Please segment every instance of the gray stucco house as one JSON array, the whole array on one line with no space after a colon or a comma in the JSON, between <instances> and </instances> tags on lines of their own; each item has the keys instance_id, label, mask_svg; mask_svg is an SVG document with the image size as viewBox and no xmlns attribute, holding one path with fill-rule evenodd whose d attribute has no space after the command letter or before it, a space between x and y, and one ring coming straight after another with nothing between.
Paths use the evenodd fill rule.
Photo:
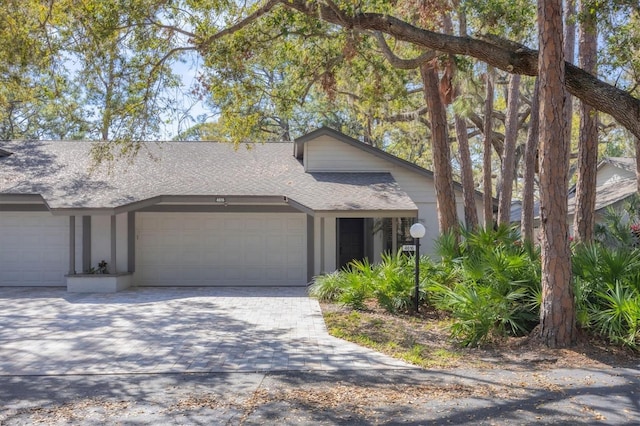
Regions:
<instances>
[{"instance_id":1,"label":"gray stucco house","mask_svg":"<svg viewBox=\"0 0 640 426\"><path fill-rule=\"evenodd\" d=\"M304 286L314 275L335 270L355 258L379 259L384 250L395 250L408 239L408 226L418 220L426 226L425 251L429 252L438 233L433 173L328 128L321 128L291 143L243 144L237 148L223 143L187 142L145 143L134 161L118 161L110 168L102 165L91 171L90 142L50 141L14 141L2 144L0 154L0 286L68 286L69 290L115 291L130 286ZM87 280L86 272L106 260L111 282L103 285Z\"/></svg>"}]
</instances>

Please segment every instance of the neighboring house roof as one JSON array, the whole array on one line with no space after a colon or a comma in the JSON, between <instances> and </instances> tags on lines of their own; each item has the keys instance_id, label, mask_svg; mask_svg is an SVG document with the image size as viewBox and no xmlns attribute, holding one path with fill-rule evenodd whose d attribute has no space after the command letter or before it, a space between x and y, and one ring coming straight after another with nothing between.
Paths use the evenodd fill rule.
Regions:
<instances>
[{"instance_id":1,"label":"neighboring house roof","mask_svg":"<svg viewBox=\"0 0 640 426\"><path fill-rule=\"evenodd\" d=\"M638 191L637 186L637 179L628 173L616 174L614 177L599 185L596 189L596 198L595 211L599 212L607 207L625 199ZM627 157L606 157L598 164L598 173L602 170L605 165L609 164L622 170L635 174L636 170L636 159ZM575 215L575 205L576 187L574 186L569 190L568 201L568 215ZM519 202L512 204L510 217L512 222L519 222L521 219L521 204ZM539 204L537 201L534 206L534 217L539 218Z\"/></svg>"},{"instance_id":2,"label":"neighboring house roof","mask_svg":"<svg viewBox=\"0 0 640 426\"><path fill-rule=\"evenodd\" d=\"M597 212L626 198L637 192L637 180L629 178L621 178L614 181L610 181L603 184L598 187L596 193L595 211ZM575 205L576 201L575 196L575 189L570 195L568 201L568 214L571 215L575 214Z\"/></svg>"},{"instance_id":3,"label":"neighboring house roof","mask_svg":"<svg viewBox=\"0 0 640 426\"><path fill-rule=\"evenodd\" d=\"M292 154L292 143L244 144L235 149L231 144L204 142L146 142L133 160L122 160L115 162L110 170L105 163L89 173L92 163L90 152L93 142L47 141L14 141L5 146L14 154L1 160L0 167L0 194L40 194L51 209L114 209L157 197L176 195L207 196L281 196L314 211L349 210L397 210L416 211L417 207L389 173L305 173L303 166Z\"/></svg>"},{"instance_id":4,"label":"neighboring house roof","mask_svg":"<svg viewBox=\"0 0 640 426\"><path fill-rule=\"evenodd\" d=\"M636 169L636 159L631 157L605 157L600 163L597 168L601 168L604 164L610 164L621 169L634 173L635 173Z\"/></svg>"}]
</instances>

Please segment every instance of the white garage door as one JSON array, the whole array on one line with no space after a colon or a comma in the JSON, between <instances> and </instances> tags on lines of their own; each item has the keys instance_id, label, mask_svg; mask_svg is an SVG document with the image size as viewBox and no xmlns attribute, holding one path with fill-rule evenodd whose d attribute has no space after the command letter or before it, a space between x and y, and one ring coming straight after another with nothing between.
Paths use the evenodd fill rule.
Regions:
<instances>
[{"instance_id":1,"label":"white garage door","mask_svg":"<svg viewBox=\"0 0 640 426\"><path fill-rule=\"evenodd\" d=\"M69 221L68 217L57 217L45 212L0 212L0 286L66 286L65 276L68 268L68 257Z\"/></svg>"},{"instance_id":2,"label":"white garage door","mask_svg":"<svg viewBox=\"0 0 640 426\"><path fill-rule=\"evenodd\" d=\"M273 213L138 213L136 225L136 270L134 279L137 285L148 286L300 286L306 284L306 218L305 214Z\"/></svg>"}]
</instances>

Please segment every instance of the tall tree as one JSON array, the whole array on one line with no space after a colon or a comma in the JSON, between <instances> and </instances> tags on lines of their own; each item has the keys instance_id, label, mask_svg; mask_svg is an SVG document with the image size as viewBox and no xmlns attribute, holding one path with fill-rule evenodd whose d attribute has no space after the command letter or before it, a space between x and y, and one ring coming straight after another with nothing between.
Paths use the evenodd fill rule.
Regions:
<instances>
[{"instance_id":1,"label":"tall tree","mask_svg":"<svg viewBox=\"0 0 640 426\"><path fill-rule=\"evenodd\" d=\"M91 138L106 141L123 141L120 152L125 152L131 147L137 148L136 141L160 136L164 113L168 112L172 103L167 97L167 92L177 87L177 79L165 58L175 45L175 35L168 32L155 31L153 26L142 25L157 18L160 13L157 5L147 0L134 0L126 10L107 2L82 2L69 9L71 17L62 35L67 43L69 54L81 64L77 77L82 82L85 106L92 113L86 120L92 131ZM106 154L103 150L96 154Z\"/></svg>"},{"instance_id":2,"label":"tall tree","mask_svg":"<svg viewBox=\"0 0 640 426\"><path fill-rule=\"evenodd\" d=\"M524 241L533 242L534 234L534 194L535 174L538 167L538 160L537 156L538 152L539 130L539 95L540 91L539 86L539 78L536 78L531 102L530 120L523 162L524 166L522 196L521 229L521 234Z\"/></svg>"},{"instance_id":3,"label":"tall tree","mask_svg":"<svg viewBox=\"0 0 640 426\"><path fill-rule=\"evenodd\" d=\"M565 59L569 64L574 64L576 39L576 0L564 0L564 39L563 37ZM564 112L565 120L567 124L565 127L566 137L570 142L572 138L573 104L573 100L571 94L567 93L567 99L565 103Z\"/></svg>"},{"instance_id":4,"label":"tall tree","mask_svg":"<svg viewBox=\"0 0 640 426\"><path fill-rule=\"evenodd\" d=\"M420 67L420 71L424 88L424 95L429 111L431 126L433 161L439 229L441 233L451 231L458 226L457 214L451 167L451 156L449 143L447 119L445 106L440 95L439 82L435 61L423 63Z\"/></svg>"},{"instance_id":5,"label":"tall tree","mask_svg":"<svg viewBox=\"0 0 640 426\"><path fill-rule=\"evenodd\" d=\"M580 102L580 125L577 166L578 176L576 185L574 225L574 236L577 241L592 242L595 224L596 183L598 144L597 111L592 107L582 102ZM590 73L596 75L597 55L597 34L595 8L590 0L582 0L580 4L580 13L581 17L579 31L579 64L581 68Z\"/></svg>"},{"instance_id":6,"label":"tall tree","mask_svg":"<svg viewBox=\"0 0 640 426\"><path fill-rule=\"evenodd\" d=\"M520 76L515 74L510 77L508 93L508 98L507 117L505 127L505 139L502 160L502 171L501 175L502 183L502 187L500 193L498 215L498 224L510 224L510 214L513 186L516 165L515 158L518 127L518 110L520 94Z\"/></svg>"},{"instance_id":7,"label":"tall tree","mask_svg":"<svg viewBox=\"0 0 640 426\"><path fill-rule=\"evenodd\" d=\"M467 119L454 109L454 121L460 161L460 175L463 192L464 218L466 228L470 230L478 228L478 214L476 204L476 197L474 180L473 175L473 166L470 151L467 124ZM467 32L465 11L457 5L459 20L459 35L466 36ZM449 33L453 33L453 26L450 15L445 13L444 22L445 32ZM453 91L453 96L456 100L460 99L461 94L460 83L456 81ZM454 75L459 72L455 61L455 57L450 57L448 64Z\"/></svg>"},{"instance_id":8,"label":"tall tree","mask_svg":"<svg viewBox=\"0 0 640 426\"><path fill-rule=\"evenodd\" d=\"M468 131L467 120L457 112L454 116L455 127L460 160L461 178L463 190L464 214L466 228L470 230L478 228L478 214L476 204L476 199L475 186L473 176L473 168L470 151L468 137ZM460 93L460 88L456 85L455 92L457 98Z\"/></svg>"},{"instance_id":9,"label":"tall tree","mask_svg":"<svg viewBox=\"0 0 640 426\"><path fill-rule=\"evenodd\" d=\"M486 86L485 96L483 129L484 127L483 160L483 191L484 213L484 223L486 228L493 227L494 218L493 215L493 205L492 164L493 113L494 93L493 83L494 73L493 68L489 67L485 76L485 88Z\"/></svg>"},{"instance_id":10,"label":"tall tree","mask_svg":"<svg viewBox=\"0 0 640 426\"><path fill-rule=\"evenodd\" d=\"M568 236L567 215L568 158L569 143L564 128L566 124L564 118L565 88L565 65L563 47L562 0L538 0L539 51L538 74L540 81L540 120L539 124L540 146L540 200L542 271L542 300L540 313L541 327L541 335L545 343L551 347L565 347L573 344L576 336L575 313L574 300L571 279L571 262Z\"/></svg>"},{"instance_id":11,"label":"tall tree","mask_svg":"<svg viewBox=\"0 0 640 426\"><path fill-rule=\"evenodd\" d=\"M81 121L82 111L78 101L77 87L72 84L68 72L63 65L59 52L64 46L59 35L50 31L51 26L60 20L65 8L56 2L44 2L32 0L7 0L0 3L0 140L12 139L55 138L82 136L83 130Z\"/></svg>"}]
</instances>

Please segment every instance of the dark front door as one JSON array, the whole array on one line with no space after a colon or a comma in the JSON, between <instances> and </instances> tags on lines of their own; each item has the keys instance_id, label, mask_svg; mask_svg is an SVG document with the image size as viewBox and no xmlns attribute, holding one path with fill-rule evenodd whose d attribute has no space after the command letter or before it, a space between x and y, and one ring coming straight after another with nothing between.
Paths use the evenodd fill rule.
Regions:
<instances>
[{"instance_id":1,"label":"dark front door","mask_svg":"<svg viewBox=\"0 0 640 426\"><path fill-rule=\"evenodd\" d=\"M344 268L351 260L362 260L365 256L365 220L362 218L338 218L338 264L339 268Z\"/></svg>"}]
</instances>

